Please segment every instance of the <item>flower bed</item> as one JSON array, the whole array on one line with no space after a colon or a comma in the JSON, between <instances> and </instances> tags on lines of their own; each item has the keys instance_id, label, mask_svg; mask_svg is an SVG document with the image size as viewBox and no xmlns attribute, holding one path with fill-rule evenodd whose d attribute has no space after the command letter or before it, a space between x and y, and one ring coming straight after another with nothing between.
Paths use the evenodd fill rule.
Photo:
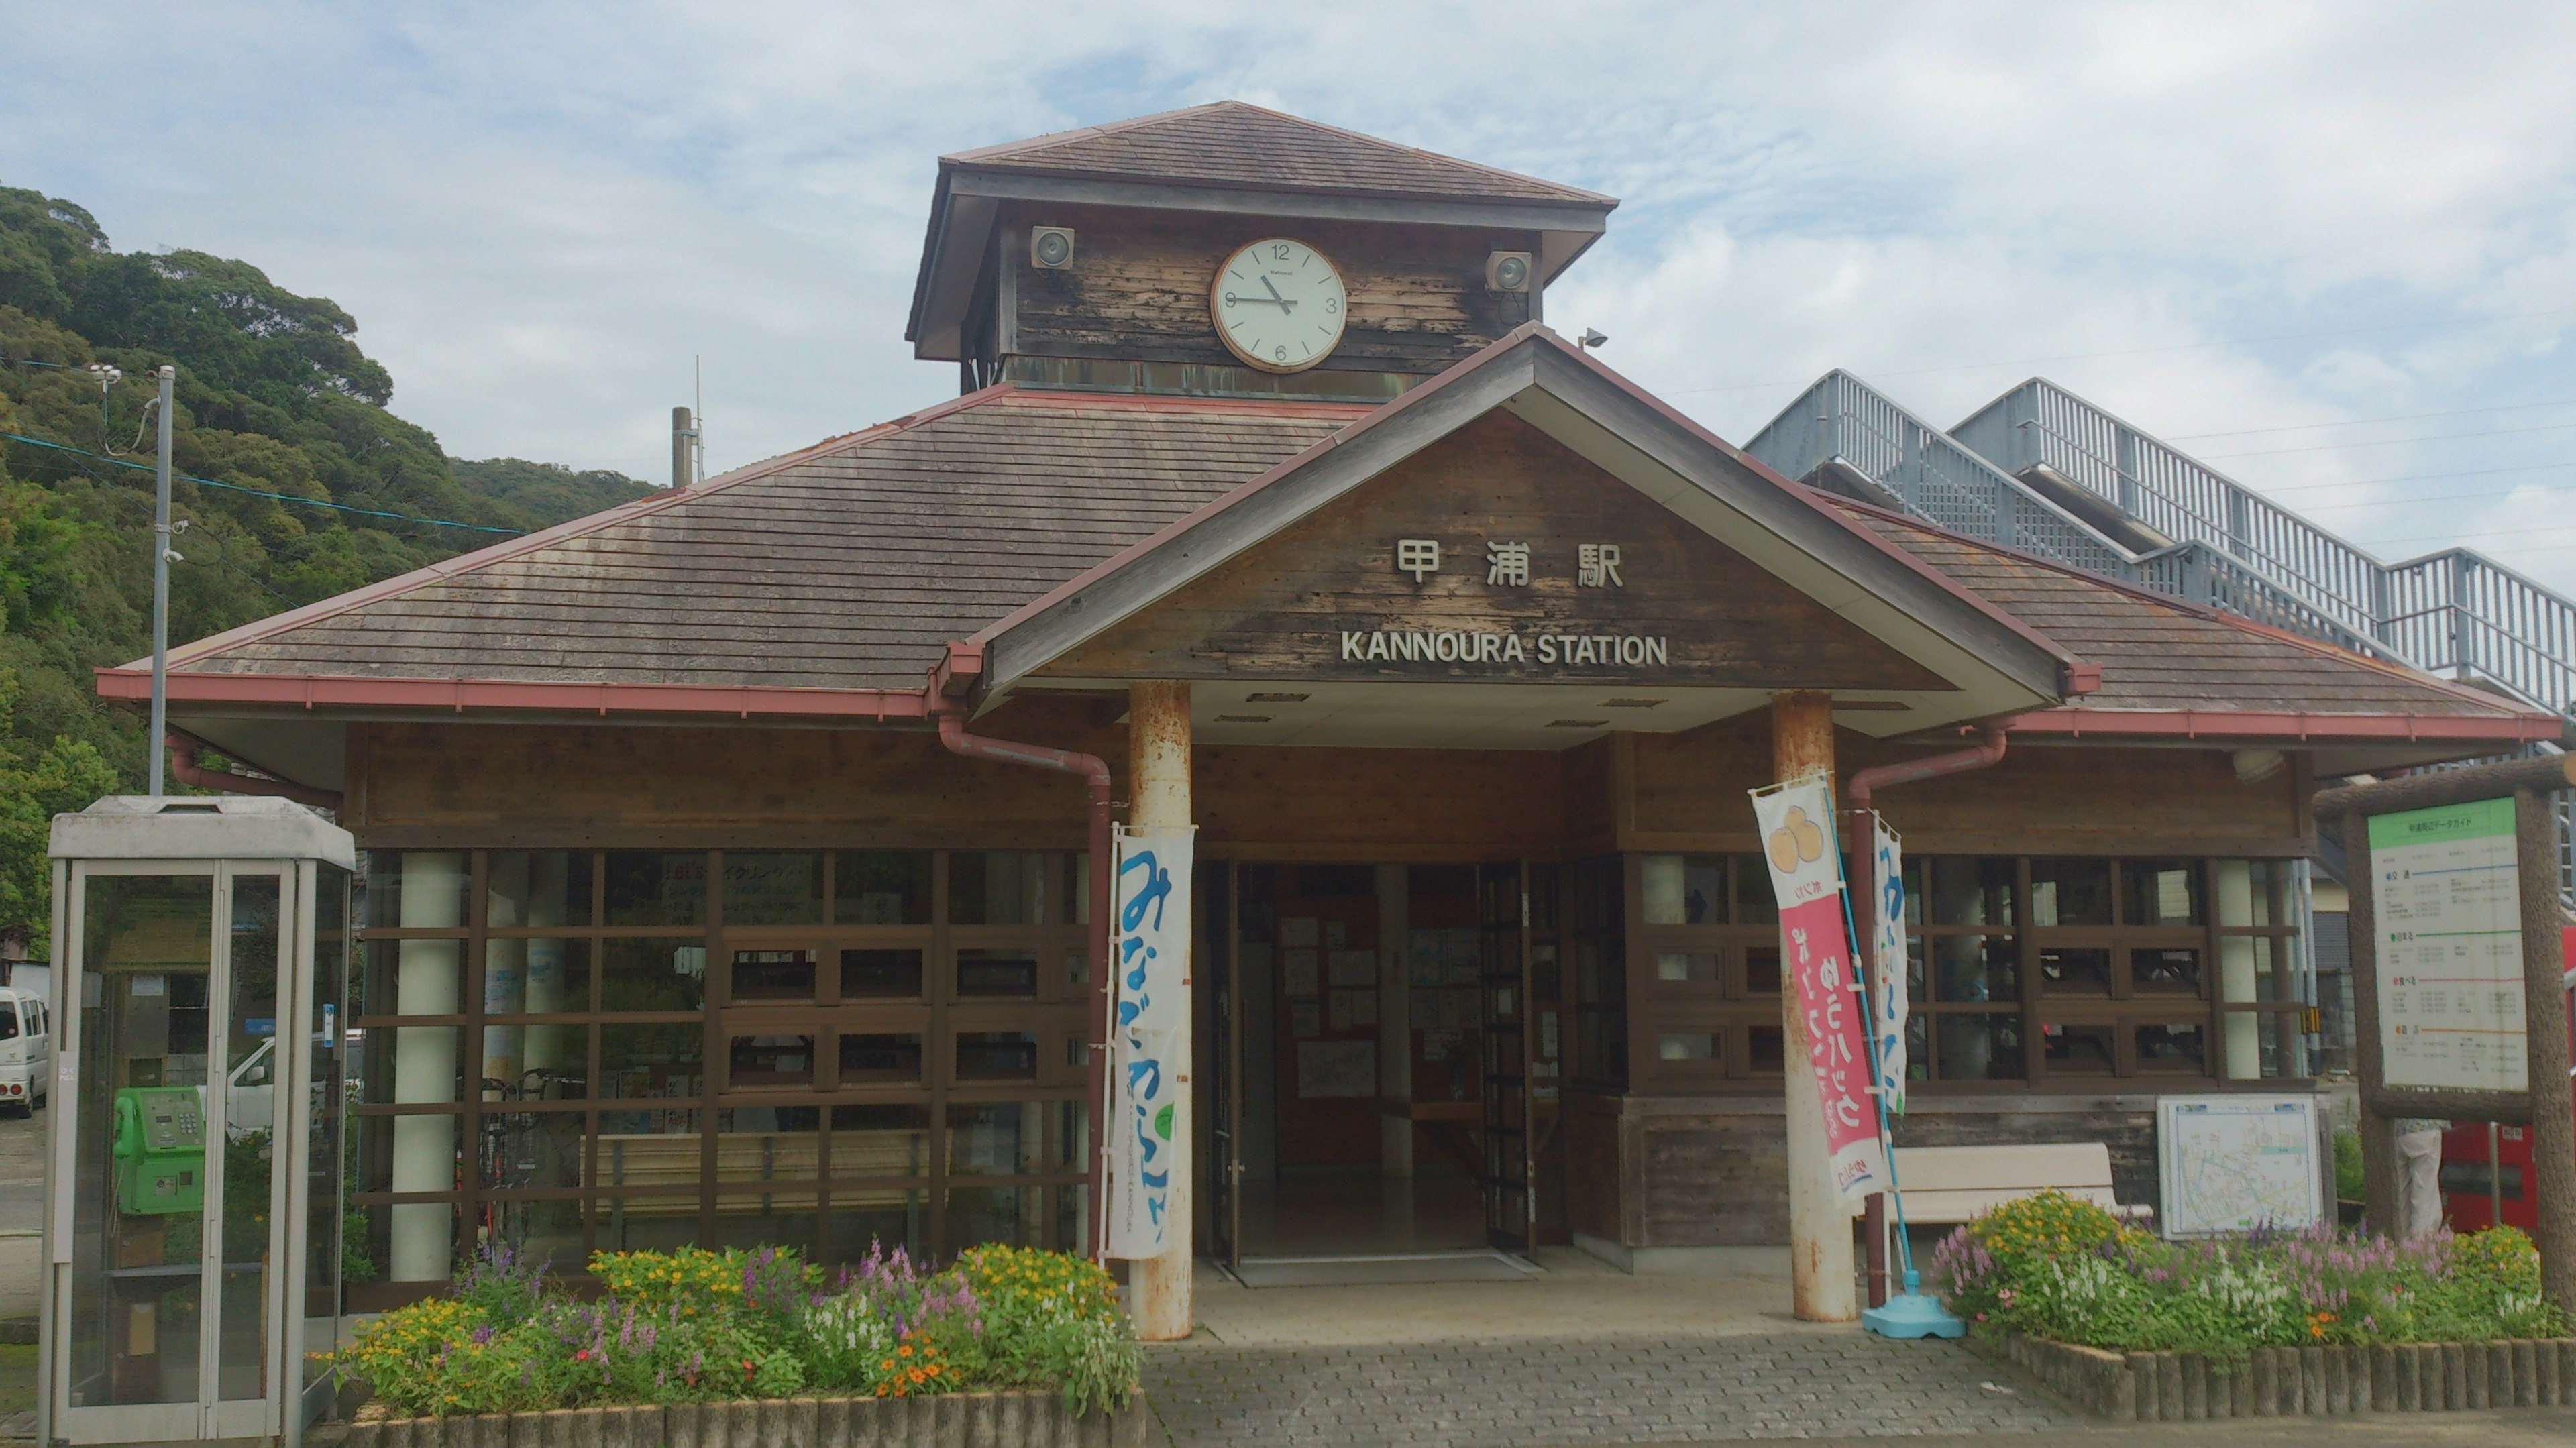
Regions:
<instances>
[{"instance_id":1,"label":"flower bed","mask_svg":"<svg viewBox=\"0 0 2576 1448\"><path fill-rule=\"evenodd\" d=\"M2400 1243L2325 1225L2299 1232L2267 1232L2173 1244L2124 1225L2100 1207L2053 1192L2005 1203L1950 1235L1935 1255L1932 1279L1949 1309L1970 1321L1975 1337L2093 1412L2152 1420L2453 1408L2576 1400L2576 1348L2562 1314L2541 1297L2538 1253L2514 1228Z\"/></svg>"},{"instance_id":2,"label":"flower bed","mask_svg":"<svg viewBox=\"0 0 2576 1448\"><path fill-rule=\"evenodd\" d=\"M749 1400L801 1400L800 1412L824 1398L900 1400L1002 1390L1051 1392L1076 1417L1124 1408L1139 1390L1141 1355L1108 1275L1093 1263L1061 1254L989 1246L970 1249L947 1271L923 1272L899 1250L828 1274L789 1250L599 1253L590 1265L605 1295L579 1301L505 1248L487 1249L447 1295L397 1309L360 1328L336 1364L369 1384L384 1413L398 1419L540 1414L613 1405L671 1408Z\"/></svg>"}]
</instances>

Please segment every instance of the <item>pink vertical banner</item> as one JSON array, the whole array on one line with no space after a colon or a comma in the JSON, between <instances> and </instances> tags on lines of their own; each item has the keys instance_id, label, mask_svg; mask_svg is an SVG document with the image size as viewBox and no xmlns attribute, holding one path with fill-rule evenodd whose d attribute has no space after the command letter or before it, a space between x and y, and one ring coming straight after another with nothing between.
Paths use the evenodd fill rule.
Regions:
<instances>
[{"instance_id":1,"label":"pink vertical banner","mask_svg":"<svg viewBox=\"0 0 2576 1448\"><path fill-rule=\"evenodd\" d=\"M1820 775L1751 792L1780 912L1784 963L1805 1026L1807 1064L1820 1099L1832 1180L1846 1205L1855 1207L1888 1185L1873 1101L1866 1015L1846 926L1845 885L1832 832L1830 781Z\"/></svg>"}]
</instances>

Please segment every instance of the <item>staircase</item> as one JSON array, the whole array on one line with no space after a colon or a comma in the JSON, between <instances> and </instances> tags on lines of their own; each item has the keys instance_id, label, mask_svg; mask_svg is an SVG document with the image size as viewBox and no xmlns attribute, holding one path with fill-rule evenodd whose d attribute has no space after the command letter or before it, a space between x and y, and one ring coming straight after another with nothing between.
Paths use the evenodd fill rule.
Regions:
<instances>
[{"instance_id":1,"label":"staircase","mask_svg":"<svg viewBox=\"0 0 2576 1448\"><path fill-rule=\"evenodd\" d=\"M1847 373L1836 370L1816 381L1746 445L1747 452L1788 476L2069 565L2320 638L2360 652L2493 690L2523 703L2576 717L2576 604L2469 549L2451 549L2392 565L2293 514L2160 440L2039 377L2027 381L1944 433ZM2576 818L2564 793L2559 798L2562 896L2576 908Z\"/></svg>"}]
</instances>

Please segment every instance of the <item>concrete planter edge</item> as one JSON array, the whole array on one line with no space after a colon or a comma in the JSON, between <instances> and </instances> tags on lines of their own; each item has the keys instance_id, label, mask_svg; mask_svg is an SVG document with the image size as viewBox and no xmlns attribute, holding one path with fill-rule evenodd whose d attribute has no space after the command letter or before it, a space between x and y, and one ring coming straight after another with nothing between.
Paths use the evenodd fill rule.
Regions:
<instances>
[{"instance_id":1,"label":"concrete planter edge","mask_svg":"<svg viewBox=\"0 0 2576 1448\"><path fill-rule=\"evenodd\" d=\"M2379 1412L2426 1412L2495 1407L2576 1405L2576 1338L2391 1345L2317 1345L2255 1349L2235 1372L2222 1372L2202 1354L2166 1352L2123 1353L2013 1334L1999 1344L1970 1337L1968 1347L2029 1373L2059 1399L2089 1416L2116 1421L2163 1422L2259 1417L2317 1417Z\"/></svg>"},{"instance_id":2,"label":"concrete planter edge","mask_svg":"<svg viewBox=\"0 0 2576 1448\"><path fill-rule=\"evenodd\" d=\"M342 1448L1144 1448L1160 1439L1143 1392L1118 1411L1074 1414L1056 1392L1022 1391L951 1394L910 1398L794 1398L667 1405L623 1405L509 1414L399 1418L372 1402L349 1425Z\"/></svg>"}]
</instances>

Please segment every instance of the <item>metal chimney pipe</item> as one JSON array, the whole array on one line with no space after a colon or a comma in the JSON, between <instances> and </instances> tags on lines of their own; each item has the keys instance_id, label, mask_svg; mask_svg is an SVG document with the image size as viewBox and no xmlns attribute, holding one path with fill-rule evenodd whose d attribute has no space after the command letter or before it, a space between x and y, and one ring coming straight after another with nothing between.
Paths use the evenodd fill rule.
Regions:
<instances>
[{"instance_id":1,"label":"metal chimney pipe","mask_svg":"<svg viewBox=\"0 0 2576 1448\"><path fill-rule=\"evenodd\" d=\"M687 489L694 480L694 444L697 434L691 408L679 405L672 410L672 486L675 491Z\"/></svg>"}]
</instances>

